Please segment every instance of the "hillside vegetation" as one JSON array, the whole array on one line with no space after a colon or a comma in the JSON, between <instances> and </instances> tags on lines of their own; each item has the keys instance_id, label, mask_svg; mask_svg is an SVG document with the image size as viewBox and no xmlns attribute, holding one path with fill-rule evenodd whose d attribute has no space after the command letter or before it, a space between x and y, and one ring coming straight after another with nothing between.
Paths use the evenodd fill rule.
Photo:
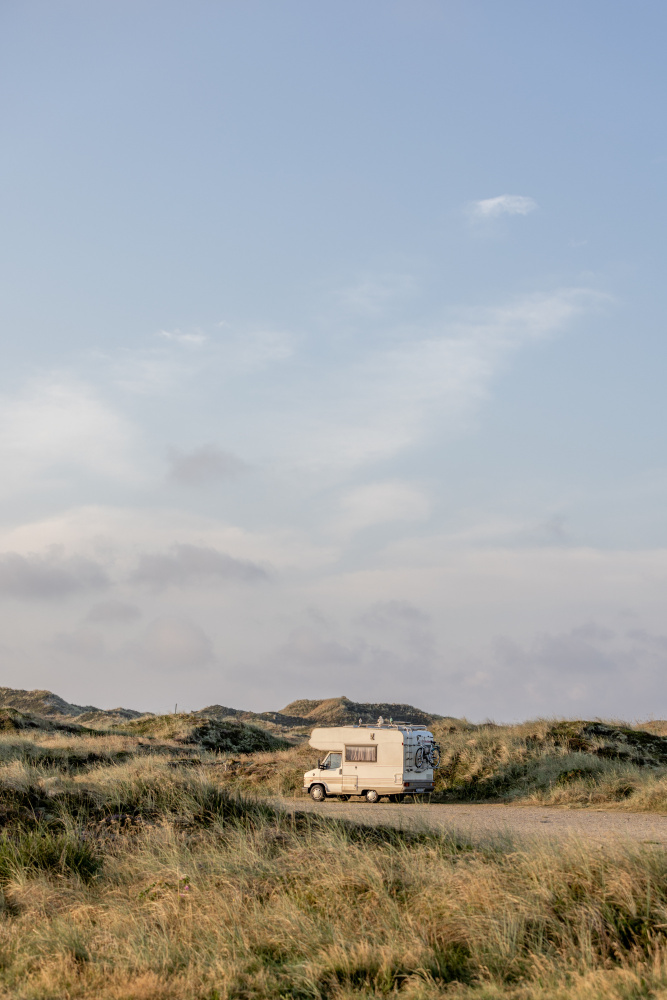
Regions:
<instances>
[{"instance_id":1,"label":"hillside vegetation","mask_svg":"<svg viewBox=\"0 0 667 1000\"><path fill-rule=\"evenodd\" d=\"M302 795L302 774L318 756L301 736L291 743L238 715L145 715L96 731L59 712L47 717L5 706L0 712L0 1000L346 1000L395 996L408 1000L622 1000L667 996L667 853L659 844L640 847L502 843L484 847L438 834L365 827L309 813L283 814L277 797ZM516 726L475 725L442 718L430 723L442 746L443 764L437 773L437 799L452 801L507 801L667 810L667 725L540 720ZM328 702L286 706L300 721Z\"/></svg>"},{"instance_id":2,"label":"hillside vegetation","mask_svg":"<svg viewBox=\"0 0 667 1000\"><path fill-rule=\"evenodd\" d=\"M426 713L410 705L395 703L355 703L344 697L319 700L299 700L291 703L281 710L281 715L289 717L300 717L312 726L317 725L325 726L355 724L360 718L363 723L374 723L381 715L386 721L393 720L427 725L438 720L443 720L442 716Z\"/></svg>"},{"instance_id":3,"label":"hillside vegetation","mask_svg":"<svg viewBox=\"0 0 667 1000\"><path fill-rule=\"evenodd\" d=\"M656 721L633 726L621 722L537 720L516 725L472 724L464 720L427 713L408 705L355 703L346 698L294 701L279 712L252 713L215 704L196 712L160 715L117 709L107 713L91 706L75 706L46 691L24 692L5 688L11 701L25 708L0 707L0 732L24 735L11 753L51 754L50 745L79 734L90 749L92 739L106 744L120 737L124 753L140 757L162 755L174 762L216 770L217 780L233 792L267 795L302 796L303 772L314 765L318 754L306 742L313 727L375 721L378 715L428 725L441 745L442 763L435 776L435 801L499 801L578 806L605 805L617 808L667 810L667 722ZM49 712L41 715L27 708L31 704Z\"/></svg>"},{"instance_id":4,"label":"hillside vegetation","mask_svg":"<svg viewBox=\"0 0 667 1000\"><path fill-rule=\"evenodd\" d=\"M374 722L379 715L392 719L422 724L427 724L443 718L404 704L383 703L373 704L352 702L344 696L330 699L294 702L281 711L253 712L215 704L197 711L180 714L219 721L231 721L258 726L278 736L287 736L297 739L306 737L314 725L351 724L361 718L363 722ZM115 727L129 721L154 717L152 713L123 708L104 710L91 706L82 706L70 703L51 692L41 690L29 691L0 687L0 706L5 706L44 717L63 720L67 719L96 728Z\"/></svg>"},{"instance_id":5,"label":"hillside vegetation","mask_svg":"<svg viewBox=\"0 0 667 1000\"><path fill-rule=\"evenodd\" d=\"M146 716L123 723L115 727L116 732L171 741L190 746L198 746L205 750L217 752L231 752L249 754L257 752L283 749L289 746L286 740L282 739L263 729L234 719L223 719L207 718L200 713L182 714L156 716Z\"/></svg>"},{"instance_id":6,"label":"hillside vegetation","mask_svg":"<svg viewBox=\"0 0 667 1000\"><path fill-rule=\"evenodd\" d=\"M66 751L70 760L30 760L4 751L0 768L0 809L4 831L0 840L0 997L13 1000L286 1000L346 1000L395 996L408 1000L566 1000L606 1000L664 996L667 984L667 852L649 845L640 849L508 844L485 848L439 835L372 828L303 814L289 817L262 800L235 797L218 779L220 769L184 765L165 751L129 754L130 736L72 737L69 744L51 734L51 751ZM82 760L85 747L97 747L98 761Z\"/></svg>"},{"instance_id":7,"label":"hillside vegetation","mask_svg":"<svg viewBox=\"0 0 667 1000\"><path fill-rule=\"evenodd\" d=\"M451 727L434 724L432 728L442 747L442 763L436 774L436 796L445 801L518 801L570 805L622 804L635 809L667 809L667 740L664 723L646 723L641 726L593 721L567 721L537 720L514 726L494 725Z\"/></svg>"},{"instance_id":8,"label":"hillside vegetation","mask_svg":"<svg viewBox=\"0 0 667 1000\"><path fill-rule=\"evenodd\" d=\"M140 716L144 713L129 709L119 708L108 710L101 710L93 706L83 706L70 703L52 692L45 690L34 690L30 691L5 687L0 687L0 705L16 709L22 712L49 718L59 718L68 717L82 723L110 723Z\"/></svg>"}]
</instances>

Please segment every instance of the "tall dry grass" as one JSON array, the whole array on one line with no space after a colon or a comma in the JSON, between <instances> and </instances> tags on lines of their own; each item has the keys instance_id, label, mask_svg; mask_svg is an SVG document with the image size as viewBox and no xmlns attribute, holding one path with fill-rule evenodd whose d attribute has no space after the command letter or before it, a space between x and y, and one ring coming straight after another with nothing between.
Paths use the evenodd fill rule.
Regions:
<instances>
[{"instance_id":1,"label":"tall dry grass","mask_svg":"<svg viewBox=\"0 0 667 1000\"><path fill-rule=\"evenodd\" d=\"M575 733L582 724L562 724L551 720L538 720L514 726L482 726L451 730L447 725L433 727L442 747L442 765L436 772L436 801L499 801L564 806L603 806L620 809L667 811L667 762L646 757L646 748L622 743L608 736L589 734L583 742ZM76 775L83 777L92 770L153 758L154 762L173 765L183 763L199 764L231 792L256 796L302 797L303 773L314 765L318 754L306 743L269 752L243 753L222 753L197 745L184 745L175 740L116 733L84 735L22 731L18 733L0 733L0 777L10 765L16 778L22 766L38 774L50 774L52 782ZM575 736L564 738L558 727L570 727Z\"/></svg>"},{"instance_id":2,"label":"tall dry grass","mask_svg":"<svg viewBox=\"0 0 667 1000\"><path fill-rule=\"evenodd\" d=\"M667 811L667 765L654 761L647 765L645 752L641 747L619 742L607 736L588 735L585 741L586 751L571 749L585 742L576 737L578 724L561 723L557 720L539 719L518 725L490 725L455 730L435 725L433 729L442 746L442 763L436 774L436 795L447 801L494 800L560 805L602 805L640 810ZM570 728L573 735L569 740L564 735ZM615 723L618 727L632 728L623 723Z\"/></svg>"},{"instance_id":3,"label":"tall dry grass","mask_svg":"<svg viewBox=\"0 0 667 1000\"><path fill-rule=\"evenodd\" d=\"M667 996L667 853L660 847L518 844L483 848L437 835L362 828L309 815L290 817L256 801L233 798L205 768L172 768L167 761L150 757L67 775L14 760L0 771L0 800L5 811L5 835L0 840L0 997L20 1000L110 998L117 1000L273 1000L399 996L409 1000L432 998L618 998Z\"/></svg>"}]
</instances>

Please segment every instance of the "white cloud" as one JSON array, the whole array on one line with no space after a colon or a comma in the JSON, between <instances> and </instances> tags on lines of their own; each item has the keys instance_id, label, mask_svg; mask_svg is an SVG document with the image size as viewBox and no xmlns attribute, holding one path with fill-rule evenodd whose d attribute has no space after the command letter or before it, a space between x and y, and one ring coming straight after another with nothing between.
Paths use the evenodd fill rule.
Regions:
<instances>
[{"instance_id":1,"label":"white cloud","mask_svg":"<svg viewBox=\"0 0 667 1000\"><path fill-rule=\"evenodd\" d=\"M603 297L587 288L564 288L548 294L526 296L502 306L461 311L458 318L434 328L407 331L390 346L368 350L344 368L320 375L307 398L299 397L300 406L308 408L308 420L303 420L303 412L294 413L291 398L285 398L280 413L271 412L273 433L292 448L290 458L337 470L391 457L427 433L434 425L447 436L463 430L482 404L514 351L530 343L558 333L577 316L597 306Z\"/></svg>"},{"instance_id":2,"label":"white cloud","mask_svg":"<svg viewBox=\"0 0 667 1000\"><path fill-rule=\"evenodd\" d=\"M194 332L184 333L179 330L169 331L162 330L158 332L157 336L180 345L197 347L202 345L207 342L209 338L203 333L199 331Z\"/></svg>"},{"instance_id":3,"label":"white cloud","mask_svg":"<svg viewBox=\"0 0 667 1000\"><path fill-rule=\"evenodd\" d=\"M200 333L182 334L178 332L161 331L158 335L163 342L156 346L125 349L115 354L98 354L94 357L103 367L103 376L123 391L145 396L171 396L175 388L182 388L212 371L218 371L221 381L235 378L242 374L253 373L290 357L295 351L295 338L289 333L267 329L237 331L230 329L213 337ZM198 350L182 350L194 347Z\"/></svg>"},{"instance_id":4,"label":"white cloud","mask_svg":"<svg viewBox=\"0 0 667 1000\"><path fill-rule=\"evenodd\" d=\"M474 202L471 207L472 217L478 220L492 219L504 215L526 215L538 208L537 202L532 197L505 194L503 195Z\"/></svg>"},{"instance_id":5,"label":"white cloud","mask_svg":"<svg viewBox=\"0 0 667 1000\"><path fill-rule=\"evenodd\" d=\"M165 554L168 559L174 556L173 539L178 538L196 548L204 547L226 553L235 560L286 569L296 566L314 570L330 564L338 557L338 550L331 544L317 544L300 529L282 525L266 531L250 531L215 516L205 516L183 508L127 506L91 506L72 507L46 519L32 521L4 531L0 527L0 549L12 550L26 554L56 543L93 559L100 559L113 566L117 580L129 575L136 569L137 553L152 551Z\"/></svg>"},{"instance_id":6,"label":"white cloud","mask_svg":"<svg viewBox=\"0 0 667 1000\"><path fill-rule=\"evenodd\" d=\"M48 377L32 381L16 394L0 396L0 461L5 472L3 479L5 492L28 485L36 479L46 477L70 477L73 472L126 479L132 474L130 462L133 433L129 423L100 398L92 387L69 376L56 373Z\"/></svg>"},{"instance_id":7,"label":"white cloud","mask_svg":"<svg viewBox=\"0 0 667 1000\"><path fill-rule=\"evenodd\" d=\"M431 507L430 500L423 491L409 484L397 481L368 484L345 493L341 500L341 514L337 522L337 527L344 532L352 532L375 525L396 521L409 521L422 520L429 515Z\"/></svg>"}]
</instances>

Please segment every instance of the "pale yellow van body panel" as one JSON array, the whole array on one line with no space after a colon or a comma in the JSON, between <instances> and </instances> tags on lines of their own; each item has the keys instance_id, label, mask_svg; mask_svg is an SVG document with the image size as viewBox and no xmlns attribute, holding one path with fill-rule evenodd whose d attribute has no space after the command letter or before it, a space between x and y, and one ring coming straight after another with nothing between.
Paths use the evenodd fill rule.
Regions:
<instances>
[{"instance_id":1,"label":"pale yellow van body panel","mask_svg":"<svg viewBox=\"0 0 667 1000\"><path fill-rule=\"evenodd\" d=\"M304 775L304 790L309 790L313 784L322 784L327 795L347 795L361 794L373 789L380 795L402 795L406 793L431 791L433 787L433 772L431 768L417 770L415 766L415 751L421 742L433 741L433 735L424 728L394 725L361 726L319 727L313 730L309 742L313 748L326 754L341 754L340 767L315 768ZM375 756L374 760L356 759L360 756ZM328 755L322 763L329 760Z\"/></svg>"}]
</instances>

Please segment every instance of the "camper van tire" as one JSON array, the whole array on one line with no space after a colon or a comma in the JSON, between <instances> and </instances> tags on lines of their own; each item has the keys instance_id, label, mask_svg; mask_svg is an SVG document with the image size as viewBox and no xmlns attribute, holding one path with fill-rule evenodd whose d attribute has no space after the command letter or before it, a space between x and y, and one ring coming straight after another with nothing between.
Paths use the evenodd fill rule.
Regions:
<instances>
[{"instance_id":1,"label":"camper van tire","mask_svg":"<svg viewBox=\"0 0 667 1000\"><path fill-rule=\"evenodd\" d=\"M317 802L324 801L326 794L325 790L323 786L319 784L311 785L310 794L313 800Z\"/></svg>"},{"instance_id":2,"label":"camper van tire","mask_svg":"<svg viewBox=\"0 0 667 1000\"><path fill-rule=\"evenodd\" d=\"M377 791L373 789L370 789L365 792L365 797L366 801L372 804L379 802L380 796Z\"/></svg>"}]
</instances>

